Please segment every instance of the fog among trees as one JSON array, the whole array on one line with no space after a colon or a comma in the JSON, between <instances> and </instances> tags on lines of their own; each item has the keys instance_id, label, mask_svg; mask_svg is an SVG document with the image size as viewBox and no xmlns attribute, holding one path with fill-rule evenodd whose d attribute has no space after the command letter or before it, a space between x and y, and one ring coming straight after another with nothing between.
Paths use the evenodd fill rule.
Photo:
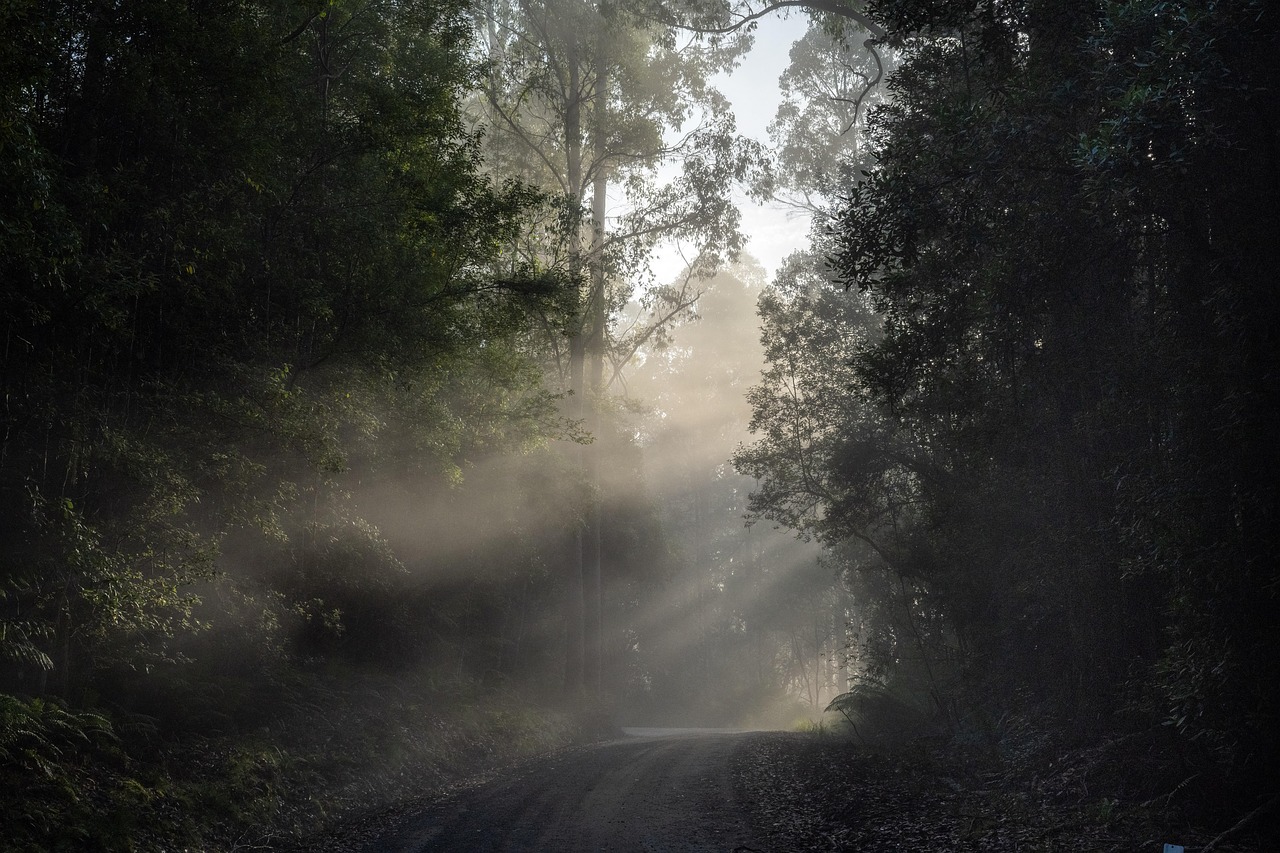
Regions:
<instances>
[{"instance_id":1,"label":"fog among trees","mask_svg":"<svg viewBox=\"0 0 1280 853\"><path fill-rule=\"evenodd\" d=\"M1265 3L821 2L346 0L19 0L0 5L0 151L0 846L16 850L226 850L301 843L316 826L393 803L493 762L615 735L620 725L810 729L874 752L942 756L1008 779L1052 776L1084 761L1128 800L1216 830L1265 831L1280 797L1276 505L1280 153L1276 13ZM792 48L769 144L741 136L715 75L734 72L779 13L807 16L809 31ZM812 218L812 234L771 277L744 251L739 198L779 201Z\"/></svg>"}]
</instances>

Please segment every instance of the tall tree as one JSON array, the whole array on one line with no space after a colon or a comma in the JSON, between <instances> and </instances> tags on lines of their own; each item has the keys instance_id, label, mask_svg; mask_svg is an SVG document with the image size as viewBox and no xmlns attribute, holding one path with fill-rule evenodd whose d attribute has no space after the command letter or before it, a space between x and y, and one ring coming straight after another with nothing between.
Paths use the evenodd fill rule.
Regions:
<instances>
[{"instance_id":1,"label":"tall tree","mask_svg":"<svg viewBox=\"0 0 1280 853\"><path fill-rule=\"evenodd\" d=\"M730 186L765 180L763 155L755 146L735 138L724 100L708 83L709 75L734 63L742 44L678 39L669 28L643 21L621 8L569 2L486 7L481 25L488 40L488 130L493 168L517 166L525 179L547 188L563 199L557 241L530 244L536 266L560 265L581 284L576 322L567 330L568 346L560 365L562 386L574 401L570 412L594 435L602 428L599 412L607 384L620 374L610 322L639 286L657 319L637 334L651 337L665 320L688 309L697 294L689 277L681 288L657 287L647 271L655 249L664 241L680 240L691 245L701 273L740 246L737 211L729 197ZM601 571L599 497L588 500L572 549L568 596L570 610L566 684L573 691L585 680L597 692L601 681ZM591 444L579 449L586 482L593 487L599 463ZM608 212L611 187L620 192L623 213L611 219ZM673 181L659 181L659 169L678 162L680 173ZM698 122L691 130L681 131L690 119ZM668 142L667 133L683 134Z\"/></svg>"},{"instance_id":2,"label":"tall tree","mask_svg":"<svg viewBox=\"0 0 1280 853\"><path fill-rule=\"evenodd\" d=\"M785 193L781 200L805 210L822 214L871 161L860 149L872 106L884 99L885 83L893 68L895 53L888 46L877 52L862 50L860 34L854 27L833 24L828 17L811 20L808 30L790 49L790 61L779 81L782 99L769 129L776 151L778 185Z\"/></svg>"},{"instance_id":3,"label":"tall tree","mask_svg":"<svg viewBox=\"0 0 1280 853\"><path fill-rule=\"evenodd\" d=\"M2 647L18 636L19 680L31 662L55 667L52 686L67 694L105 668L167 656L171 636L189 626L189 584L215 566L228 531L247 527L306 538L283 523L299 509L298 492L315 492L386 423L371 413L410 408L433 391L441 409L464 398L466 372L486 373L519 409L531 376L515 367L526 310L545 302L547 283L493 276L494 244L509 237L533 194L520 188L494 189L481 170L458 103L467 80L468 29L458 6L432 2L296 5L284 3L217 4L198 10L157 2L125 6L75 1L4 9L14 37L3 52L3 274L5 427L0 459L0 577L4 598ZM447 448L463 430L443 419L421 427Z\"/></svg>"},{"instance_id":4,"label":"tall tree","mask_svg":"<svg viewBox=\"0 0 1280 853\"><path fill-rule=\"evenodd\" d=\"M1275 453L1258 442L1274 425L1273 351L1261 319L1277 316L1274 296L1258 288L1276 248L1258 229L1275 225L1276 149L1266 121L1276 95L1262 82L1275 73L1275 16L1260 4L1033 4L878 4L875 11L904 54L888 103L871 114L874 168L853 180L836 222L835 272L882 316L878 331L859 345L850 363L863 402L821 422L844 441L813 469L764 458L765 495L805 494L789 484L822 486L807 511L820 527L875 544L882 557L922 583L964 648L975 701L1052 717L1103 719L1138 695L1151 720L1183 734L1183 757L1202 771L1258 781L1257 756L1275 754L1276 741L1266 728L1278 711L1258 686L1274 678L1275 626L1257 596L1275 587L1273 539ZM876 527L897 506L894 524Z\"/></svg>"}]
</instances>

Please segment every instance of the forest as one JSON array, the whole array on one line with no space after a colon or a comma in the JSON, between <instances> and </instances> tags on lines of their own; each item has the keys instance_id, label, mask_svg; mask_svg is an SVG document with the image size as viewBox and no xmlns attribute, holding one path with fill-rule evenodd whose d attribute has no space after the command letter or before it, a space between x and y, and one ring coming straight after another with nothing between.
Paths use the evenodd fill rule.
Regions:
<instances>
[{"instance_id":1,"label":"forest","mask_svg":"<svg viewBox=\"0 0 1280 853\"><path fill-rule=\"evenodd\" d=\"M1280 398L1280 23L1264 0L24 0L0 0L0 847L13 851L290 849L320 827L498 762L608 736L622 724L807 729L890 754L932 756L1013 780L1089 774L1106 813L1132 803L1237 839L1275 831L1280 802ZM789 53L765 141L740 132L721 84L765 48ZM750 256L743 208L767 202L811 223L809 238L770 271ZM794 45L770 34L782 15L806 24Z\"/></svg>"}]
</instances>

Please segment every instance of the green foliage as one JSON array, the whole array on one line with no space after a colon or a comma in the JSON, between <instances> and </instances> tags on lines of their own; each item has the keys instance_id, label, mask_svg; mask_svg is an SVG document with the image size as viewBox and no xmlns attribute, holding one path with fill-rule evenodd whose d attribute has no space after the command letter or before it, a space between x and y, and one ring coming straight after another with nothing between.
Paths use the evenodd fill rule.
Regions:
<instances>
[{"instance_id":1,"label":"green foliage","mask_svg":"<svg viewBox=\"0 0 1280 853\"><path fill-rule=\"evenodd\" d=\"M640 345L677 317L687 316L689 289L654 280L652 266L660 246L678 244L701 280L741 249L739 214L730 197L731 188L744 187L755 195L767 194L772 181L767 154L756 142L738 136L723 96L713 87L714 74L732 68L750 42L739 37L691 40L678 29L628 7L553 2L530 5L497 2L476 10L476 28L482 34L484 103L474 109L486 129L485 154L492 169L542 188L553 202L512 247L508 256L518 268L559 271L579 280L569 332L578 335L599 322L616 369L634 356L637 336L616 331L615 317L635 298L652 315L641 325ZM623 212L600 222L599 244L592 242L592 197L598 182L624 199ZM666 140L671 133L684 134L678 146ZM697 125L689 124L699 109L705 114Z\"/></svg>"},{"instance_id":2,"label":"green foliage","mask_svg":"<svg viewBox=\"0 0 1280 853\"><path fill-rule=\"evenodd\" d=\"M0 693L0 818L4 822L6 846L16 851L96 849L125 849L132 824L127 808L146 799L146 788L130 779L128 784L115 774L121 762L117 738L109 721L99 713L72 710L56 700L22 699ZM120 812L106 819L115 808Z\"/></svg>"},{"instance_id":3,"label":"green foliage","mask_svg":"<svg viewBox=\"0 0 1280 853\"><path fill-rule=\"evenodd\" d=\"M46 620L6 616L0 620L0 656L12 664L46 672L54 668L54 663L39 641L47 640L52 628ZM0 586L0 603L5 603L18 598L24 590L20 580L9 578L10 590Z\"/></svg>"},{"instance_id":4,"label":"green foliage","mask_svg":"<svg viewBox=\"0 0 1280 853\"><path fill-rule=\"evenodd\" d=\"M829 713L836 712L860 745L875 748L890 748L899 747L935 732L929 725L931 709L914 706L911 696L905 698L882 684L865 677L859 677L850 690L833 698L825 710Z\"/></svg>"},{"instance_id":5,"label":"green foliage","mask_svg":"<svg viewBox=\"0 0 1280 853\"><path fill-rule=\"evenodd\" d=\"M302 746L260 732L282 719L315 721L318 704L341 705L340 690L299 675L338 659L405 671L452 646L427 628L454 615L409 578L403 541L391 541L371 520L369 495L392 483L421 493L458 488L475 463L505 452L533 454L568 429L542 384L539 324L561 325L571 304L560 277L502 257L543 195L482 174L478 140L460 106L475 78L464 6L449 0L362 3L222 2L193 6L148 0L117 7L84 0L0 5L0 310L6 321L0 376L0 659L5 841L23 849L171 849L276 822L280 801L327 785L318 744ZM510 612L549 592L541 580L527 582L521 600L499 588L493 572L469 589L482 625L502 626ZM535 562L524 549L498 562L510 574ZM374 743L354 743L352 762L373 762ZM545 653L530 631L523 635L531 658ZM46 781L23 788L24 772Z\"/></svg>"},{"instance_id":6,"label":"green foliage","mask_svg":"<svg viewBox=\"0 0 1280 853\"><path fill-rule=\"evenodd\" d=\"M414 796L491 762L502 762L565 745L578 735L578 722L569 715L528 705L517 695L494 695L470 685L465 696L454 687L443 692L427 673L389 677L351 668L337 667L284 675L273 701L272 713L248 734L186 739L168 750L167 795L199 822L191 828L212 848L230 847L235 839L293 838L308 843L326 824L354 812ZM260 686L272 689L269 679L259 679Z\"/></svg>"},{"instance_id":7,"label":"green foliage","mask_svg":"<svg viewBox=\"0 0 1280 853\"><path fill-rule=\"evenodd\" d=\"M290 677L289 696L274 696L271 719L251 734L204 734L156 743L156 732L133 718L113 723L100 713L73 711L60 702L0 695L0 816L4 820L6 849L18 851L157 850L188 846L204 850L234 849L238 843L312 837L330 820L426 790L489 761L503 762L565 745L578 736L580 722L568 714L539 709L514 696L476 695L466 700L431 689L429 680L376 679L349 670ZM233 703L227 695L208 696L204 701L226 707Z\"/></svg>"},{"instance_id":8,"label":"green foliage","mask_svg":"<svg viewBox=\"0 0 1280 853\"><path fill-rule=\"evenodd\" d=\"M175 637L192 629L190 586L235 566L218 557L227 535L252 527L285 538L300 496L328 494L330 477L353 464L410 465L427 477L457 477L460 460L514 445L533 446L558 428L524 338L530 312L554 313L561 296L555 280L495 275L500 244L511 239L536 192L480 176L476 138L467 132L458 103L470 81L469 34L458 6L442 2L335 4L312 12L268 0L196 10L165 3L141 3L118 15L74 1L5 7L14 38L5 48L0 178L4 183L3 308L10 322L4 356L5 446L0 461L0 588L5 590L2 649L19 681L53 667L56 688L68 695L106 661L142 669L168 657ZM357 563L370 555L346 553L332 559Z\"/></svg>"},{"instance_id":9,"label":"green foliage","mask_svg":"<svg viewBox=\"0 0 1280 853\"><path fill-rule=\"evenodd\" d=\"M805 327L805 302L794 297L763 305L767 334L796 337L796 351L776 347L765 383L754 394L760 442L738 455L762 480L756 511L827 538L871 548L851 569L866 579L886 570L906 583L895 608L893 584L864 584L883 617L899 609L908 620L878 634L886 674L904 669L902 638L914 638L929 665L957 664L965 679L929 678L943 690L937 709L962 730L972 715L951 705L949 695L998 719L1010 711L1059 720L1100 719L1164 726L1178 734L1180 759L1215 777L1271 786L1276 749L1275 486L1275 354L1270 329L1280 313L1269 279L1276 260L1275 147L1262 116L1274 108L1276 16L1259 3L935 4L884 2L873 6L901 53L890 100L872 111L868 130L876 166L850 182L834 223L831 264L851 306L869 303L879 328L827 308L824 325ZM826 372L839 379L817 394ZM856 338L851 355L838 344Z\"/></svg>"},{"instance_id":10,"label":"green foliage","mask_svg":"<svg viewBox=\"0 0 1280 853\"><path fill-rule=\"evenodd\" d=\"M836 456L852 439L843 432L847 425L874 430L873 416L854 380L852 358L873 327L873 315L859 301L842 297L825 276L814 271L813 256L794 255L772 285L760 297L761 336L766 364L761 383L747 392L753 411L750 429L759 437L755 443L738 448L733 461L738 470L761 481L751 500L752 510L808 535L835 540L844 535L840 514L817 512L823 502L846 504L845 515L856 510L837 494L857 488L837 467Z\"/></svg>"},{"instance_id":11,"label":"green foliage","mask_svg":"<svg viewBox=\"0 0 1280 853\"><path fill-rule=\"evenodd\" d=\"M864 137L867 116L873 104L882 101L893 59L880 48L874 54L863 46L866 35L842 24L832 27L830 19L812 21L807 32L791 49L790 63L779 81L783 99L769 128L777 146L777 183L795 196L790 201L818 212L829 206L835 195L868 165L859 149Z\"/></svg>"}]
</instances>

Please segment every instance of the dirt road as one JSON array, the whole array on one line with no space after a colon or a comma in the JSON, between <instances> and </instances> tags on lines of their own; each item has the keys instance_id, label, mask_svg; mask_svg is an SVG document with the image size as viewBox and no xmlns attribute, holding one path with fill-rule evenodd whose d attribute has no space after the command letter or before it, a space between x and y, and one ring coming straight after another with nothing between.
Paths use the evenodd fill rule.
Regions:
<instances>
[{"instance_id":1,"label":"dirt road","mask_svg":"<svg viewBox=\"0 0 1280 853\"><path fill-rule=\"evenodd\" d=\"M574 853L578 851L618 851L622 853L676 853L680 851L764 851L766 846L754 840L730 770L734 754L757 735L688 729L630 729L624 738L554 757L525 767L520 773L459 794L434 804L367 849L381 853L430 851Z\"/></svg>"}]
</instances>

